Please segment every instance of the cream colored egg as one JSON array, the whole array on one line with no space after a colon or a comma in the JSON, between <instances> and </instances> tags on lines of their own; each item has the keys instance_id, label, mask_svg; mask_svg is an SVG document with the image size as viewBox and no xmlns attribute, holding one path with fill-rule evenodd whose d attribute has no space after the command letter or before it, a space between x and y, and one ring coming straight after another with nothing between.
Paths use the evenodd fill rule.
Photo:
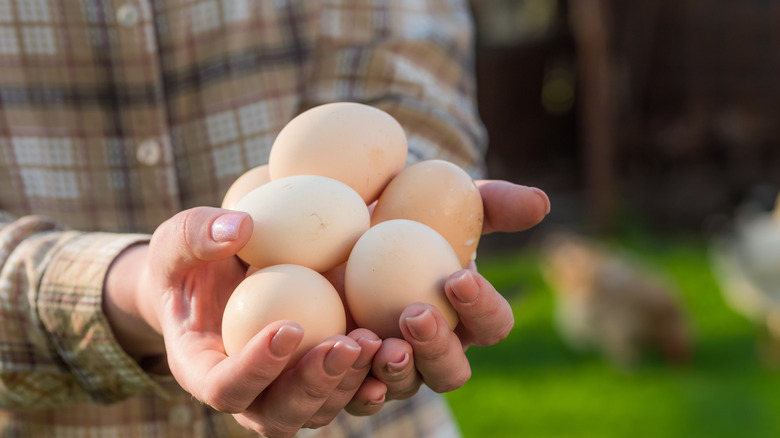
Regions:
<instances>
[{"instance_id":1,"label":"cream colored egg","mask_svg":"<svg viewBox=\"0 0 780 438\"><path fill-rule=\"evenodd\" d=\"M458 316L445 295L444 286L445 280L453 273L462 268L452 248L444 238L431 228L418 222L404 219L396 219L383 222L369 229L356 243L347 262L344 281L347 306L357 325L371 330L383 339L390 337L401 337L399 319L402 312L408 305L417 302L425 302L436 306L442 313L450 328L454 329L458 322Z\"/></svg>"},{"instance_id":2,"label":"cream colored egg","mask_svg":"<svg viewBox=\"0 0 780 438\"><path fill-rule=\"evenodd\" d=\"M226 193L221 204L221 208L228 209L233 209L240 199L252 190L270 181L267 163L253 168L244 173L235 180Z\"/></svg>"},{"instance_id":3,"label":"cream colored egg","mask_svg":"<svg viewBox=\"0 0 780 438\"><path fill-rule=\"evenodd\" d=\"M427 160L411 165L405 169L391 181L380 196L373 211L371 221L372 225L391 219L410 219L426 224L444 236L456 252L462 267L466 267L476 256L476 251L482 232L484 217L482 198L478 189L469 174L455 164L442 160Z\"/></svg>"},{"instance_id":4,"label":"cream colored egg","mask_svg":"<svg viewBox=\"0 0 780 438\"><path fill-rule=\"evenodd\" d=\"M361 197L347 185L331 178L312 175L298 175L271 181L251 191L236 204L235 210L248 212L254 221L253 233L249 241L237 254L243 260L254 267L261 268L272 265L289 263L305 266L322 273L346 261L352 247L359 237L368 229L370 221L368 210Z\"/></svg>"},{"instance_id":5,"label":"cream colored egg","mask_svg":"<svg viewBox=\"0 0 780 438\"><path fill-rule=\"evenodd\" d=\"M341 298L331 284L320 274L308 268L296 265L275 265L260 270L247 277L239 284L230 297L223 314L222 327L223 344L228 355L233 355L246 345L248 341L270 323L281 320L291 320L299 324L304 330L303 340L288 364L288 368L293 367L306 352L332 335L345 334L346 326L345 312Z\"/></svg>"},{"instance_id":6,"label":"cream colored egg","mask_svg":"<svg viewBox=\"0 0 780 438\"><path fill-rule=\"evenodd\" d=\"M274 141L269 158L269 168L271 180L288 176L306 174L326 176L342 181L357 191L367 204L375 200L392 177L403 169L407 155L407 140L401 125L389 114L373 106L348 102L338 102L318 106L301 113L285 126Z\"/></svg>"}]
</instances>

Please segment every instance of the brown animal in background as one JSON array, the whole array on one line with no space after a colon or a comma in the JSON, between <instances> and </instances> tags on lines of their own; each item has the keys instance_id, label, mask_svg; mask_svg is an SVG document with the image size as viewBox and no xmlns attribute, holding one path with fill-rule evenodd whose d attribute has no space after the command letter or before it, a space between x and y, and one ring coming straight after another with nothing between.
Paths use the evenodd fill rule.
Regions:
<instances>
[{"instance_id":1,"label":"brown animal in background","mask_svg":"<svg viewBox=\"0 0 780 438\"><path fill-rule=\"evenodd\" d=\"M624 368L637 364L647 352L654 350L661 353L668 362L677 364L686 362L691 354L691 337L685 314L675 298L670 286L629 256L585 237L566 232L550 236L543 242L542 273L556 296L556 324L564 340L578 350L594 349L604 354L611 363Z\"/></svg>"}]
</instances>

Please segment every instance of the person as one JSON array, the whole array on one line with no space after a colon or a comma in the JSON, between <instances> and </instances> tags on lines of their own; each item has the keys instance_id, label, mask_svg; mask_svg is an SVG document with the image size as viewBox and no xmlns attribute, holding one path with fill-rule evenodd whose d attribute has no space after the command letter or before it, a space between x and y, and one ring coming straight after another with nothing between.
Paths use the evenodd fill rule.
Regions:
<instances>
[{"instance_id":1,"label":"person","mask_svg":"<svg viewBox=\"0 0 780 438\"><path fill-rule=\"evenodd\" d=\"M473 267L453 274L444 288L462 320L454 331L449 330L436 309L420 303L407 307L400 321L405 339L380 339L362 328L328 339L310 351L295 368L280 374L303 333L296 323L282 320L265 328L237 355L225 357L219 332L221 309L246 270L234 255L247 239L252 227L245 214L216 208L230 183L245 170L266 162L273 139L285 124L302 110L331 101L357 101L383 109L398 119L409 137L409 162L432 158L446 159L468 170L476 178L483 178L486 135L475 108L472 27L467 1L351 1L151 0L104 1L0 0L0 367L0 435L5 436L185 436L189 437L256 436L458 436L458 428L440 393L460 387L471 377L465 349L472 345L493 345L507 335L513 324L512 308ZM550 209L543 191L502 181L479 180L486 211L484 231L517 232L536 225Z\"/></svg>"}]
</instances>

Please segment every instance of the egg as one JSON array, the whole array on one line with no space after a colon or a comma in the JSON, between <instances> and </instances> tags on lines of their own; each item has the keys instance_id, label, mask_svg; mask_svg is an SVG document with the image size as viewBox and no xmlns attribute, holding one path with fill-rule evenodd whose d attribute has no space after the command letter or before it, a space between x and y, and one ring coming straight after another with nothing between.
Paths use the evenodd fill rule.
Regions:
<instances>
[{"instance_id":1,"label":"egg","mask_svg":"<svg viewBox=\"0 0 780 438\"><path fill-rule=\"evenodd\" d=\"M443 237L427 225L407 219L394 219L377 224L364 233L354 246L347 262L344 278L345 297L348 309L357 325L371 330L383 339L402 336L399 325L399 319L403 310L412 303L421 302L432 304L440 310L450 328L454 329L458 322L458 315L449 302L444 291L444 283L451 274L461 269L461 265L453 249Z\"/></svg>"},{"instance_id":2,"label":"egg","mask_svg":"<svg viewBox=\"0 0 780 438\"><path fill-rule=\"evenodd\" d=\"M313 175L299 175L273 180L249 192L235 206L235 210L249 213L254 223L253 233L246 245L238 251L237 255L248 264L259 268L279 264L298 264L320 272L326 271L346 261L352 246L371 224L368 209L360 196L347 185L332 178Z\"/></svg>"},{"instance_id":3,"label":"egg","mask_svg":"<svg viewBox=\"0 0 780 438\"><path fill-rule=\"evenodd\" d=\"M267 163L253 168L247 171L237 178L229 188L224 197L221 206L224 209L233 209L239 200L252 190L270 181L270 177Z\"/></svg>"},{"instance_id":4,"label":"egg","mask_svg":"<svg viewBox=\"0 0 780 438\"><path fill-rule=\"evenodd\" d=\"M407 140L403 128L391 115L377 108L367 105L349 102L337 102L318 106L301 113L285 125L274 141L269 158L269 172L272 180L288 176L305 174L326 176L342 181L358 192L366 204L373 202L387 184L406 165L407 151Z\"/></svg>"},{"instance_id":5,"label":"egg","mask_svg":"<svg viewBox=\"0 0 780 438\"><path fill-rule=\"evenodd\" d=\"M479 191L472 179L464 170L452 163L442 160L426 160L409 166L393 179L384 190L377 201L371 217L372 225L392 219L410 219L426 224L438 232L448 241L455 251L462 267L466 267L476 256L476 251L482 232L484 213L482 199Z\"/></svg>"},{"instance_id":6,"label":"egg","mask_svg":"<svg viewBox=\"0 0 780 438\"><path fill-rule=\"evenodd\" d=\"M281 320L290 320L299 324L304 330L303 339L286 368L292 368L306 352L332 335L345 334L346 328L345 312L341 298L327 279L315 271L299 265L282 264L263 268L244 279L233 292L225 307L222 322L222 336L225 350L228 355L233 355L246 345L248 341L270 323Z\"/></svg>"}]
</instances>

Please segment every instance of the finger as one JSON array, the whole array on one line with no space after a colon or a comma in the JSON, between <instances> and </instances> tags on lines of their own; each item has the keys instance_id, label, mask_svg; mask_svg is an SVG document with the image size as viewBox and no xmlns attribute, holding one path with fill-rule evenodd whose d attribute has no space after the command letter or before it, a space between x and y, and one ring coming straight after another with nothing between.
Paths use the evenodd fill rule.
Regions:
<instances>
[{"instance_id":1,"label":"finger","mask_svg":"<svg viewBox=\"0 0 780 438\"><path fill-rule=\"evenodd\" d=\"M361 347L357 342L345 336L332 336L305 354L295 367L282 375L242 414L252 423L258 426L254 429L261 434L271 436L291 436L305 424L323 405L336 389L360 355Z\"/></svg>"},{"instance_id":2,"label":"finger","mask_svg":"<svg viewBox=\"0 0 780 438\"><path fill-rule=\"evenodd\" d=\"M172 352L179 357L187 357L186 365L174 371L178 381L198 399L219 411L234 413L244 411L270 383L274 381L286 366L303 337L303 330L298 324L291 321L278 321L269 325L256 335L237 353L228 357L221 350L211 349L202 349L198 351L202 344L203 334L185 334L179 338L180 349Z\"/></svg>"},{"instance_id":3,"label":"finger","mask_svg":"<svg viewBox=\"0 0 780 438\"><path fill-rule=\"evenodd\" d=\"M483 200L484 212L483 234L499 231L504 232L513 232L526 230L538 224L550 212L550 200L541 189L514 184L506 181L492 180L479 180L475 182L479 189Z\"/></svg>"},{"instance_id":4,"label":"finger","mask_svg":"<svg viewBox=\"0 0 780 438\"><path fill-rule=\"evenodd\" d=\"M387 386L386 398L389 400L409 398L416 393L422 383L422 379L415 367L412 346L404 340L395 338L389 338L384 340L379 350L375 356L374 363L372 367L372 374Z\"/></svg>"},{"instance_id":5,"label":"finger","mask_svg":"<svg viewBox=\"0 0 780 438\"><path fill-rule=\"evenodd\" d=\"M328 399L314 416L306 423L304 427L313 427L330 423L346 406L361 387L370 370L374 356L380 347L382 342L377 335L367 329L356 329L347 336L356 341L361 348L360 354L355 362Z\"/></svg>"},{"instance_id":6,"label":"finger","mask_svg":"<svg viewBox=\"0 0 780 438\"><path fill-rule=\"evenodd\" d=\"M359 416L368 416L373 415L381 410L387 398L387 385L371 376L365 378L360 387L348 404L343 409L352 415Z\"/></svg>"},{"instance_id":7,"label":"finger","mask_svg":"<svg viewBox=\"0 0 780 438\"><path fill-rule=\"evenodd\" d=\"M161 249L152 253L152 263L159 259L160 266L166 266L170 272L182 272L208 261L220 260L233 256L251 237L253 225L247 213L207 207L196 207L179 213L159 226L152 238L151 245Z\"/></svg>"},{"instance_id":8,"label":"finger","mask_svg":"<svg viewBox=\"0 0 780 438\"><path fill-rule=\"evenodd\" d=\"M514 325L514 318L511 306L503 296L482 276L474 270L466 269L457 272L450 276L445 283L445 292L449 300L459 315L460 320L456 332L459 336L464 347L471 345L489 346L497 343L507 337Z\"/></svg>"},{"instance_id":9,"label":"finger","mask_svg":"<svg viewBox=\"0 0 780 438\"><path fill-rule=\"evenodd\" d=\"M458 337L449 327L438 309L434 306L424 303L416 303L407 307L402 313L400 321L401 330L405 339L413 348L415 366L422 376L423 382L436 392L447 392L458 388L467 382L471 375L470 365Z\"/></svg>"}]
</instances>

